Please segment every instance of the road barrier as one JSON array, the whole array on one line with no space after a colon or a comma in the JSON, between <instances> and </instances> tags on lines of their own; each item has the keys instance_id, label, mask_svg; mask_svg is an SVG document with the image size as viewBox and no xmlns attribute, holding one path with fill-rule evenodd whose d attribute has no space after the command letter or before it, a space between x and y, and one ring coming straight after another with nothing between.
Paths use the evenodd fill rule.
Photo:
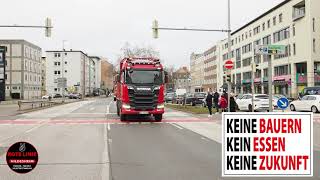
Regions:
<instances>
[{"instance_id":1,"label":"road barrier","mask_svg":"<svg viewBox=\"0 0 320 180\"><path fill-rule=\"evenodd\" d=\"M41 100L23 101L18 101L19 111L40 108L55 106L55 105L62 104L72 102L74 102L78 100L69 99L71 100L63 99L57 99L51 100L45 99L47 100Z\"/></svg>"}]
</instances>

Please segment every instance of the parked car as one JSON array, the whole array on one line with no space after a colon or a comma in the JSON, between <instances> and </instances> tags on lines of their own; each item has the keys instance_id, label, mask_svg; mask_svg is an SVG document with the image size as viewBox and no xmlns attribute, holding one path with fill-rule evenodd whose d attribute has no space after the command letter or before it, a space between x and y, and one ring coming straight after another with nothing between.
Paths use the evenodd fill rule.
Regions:
<instances>
[{"instance_id":1,"label":"parked car","mask_svg":"<svg viewBox=\"0 0 320 180\"><path fill-rule=\"evenodd\" d=\"M301 93L302 96L309 95L320 95L320 87L306 87L306 89L305 87Z\"/></svg>"},{"instance_id":2,"label":"parked car","mask_svg":"<svg viewBox=\"0 0 320 180\"><path fill-rule=\"evenodd\" d=\"M319 112L320 108L320 95L305 95L299 100L292 101L290 104L290 110L293 111L307 111L315 113Z\"/></svg>"},{"instance_id":3,"label":"parked car","mask_svg":"<svg viewBox=\"0 0 320 180\"><path fill-rule=\"evenodd\" d=\"M56 94L52 97L55 98L62 98L62 95L60 94Z\"/></svg>"},{"instance_id":4,"label":"parked car","mask_svg":"<svg viewBox=\"0 0 320 180\"><path fill-rule=\"evenodd\" d=\"M167 93L165 96L165 101L166 103L171 102L172 103L175 99L175 95L176 97L175 93Z\"/></svg>"},{"instance_id":5,"label":"parked car","mask_svg":"<svg viewBox=\"0 0 320 180\"><path fill-rule=\"evenodd\" d=\"M50 95L45 95L41 97L43 98L41 99L48 99L53 97Z\"/></svg>"},{"instance_id":6,"label":"parked car","mask_svg":"<svg viewBox=\"0 0 320 180\"><path fill-rule=\"evenodd\" d=\"M254 110L257 111L268 111L269 109L269 96L265 94L255 94L254 97ZM252 94L244 94L243 96L236 99L236 103L238 104L239 110L244 111L252 111Z\"/></svg>"},{"instance_id":7,"label":"parked car","mask_svg":"<svg viewBox=\"0 0 320 180\"><path fill-rule=\"evenodd\" d=\"M82 97L82 95L78 93L74 93L69 95L69 99L81 99Z\"/></svg>"}]
</instances>

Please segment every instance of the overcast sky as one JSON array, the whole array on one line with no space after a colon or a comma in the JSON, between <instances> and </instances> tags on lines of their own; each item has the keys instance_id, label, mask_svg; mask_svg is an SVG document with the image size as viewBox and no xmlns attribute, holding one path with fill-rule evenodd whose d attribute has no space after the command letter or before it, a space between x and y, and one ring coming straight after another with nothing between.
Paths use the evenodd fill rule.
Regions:
<instances>
[{"instance_id":1,"label":"overcast sky","mask_svg":"<svg viewBox=\"0 0 320 180\"><path fill-rule=\"evenodd\" d=\"M41 47L43 51L50 50L58 50L62 49L62 41L67 40L66 46L68 49L81 50L91 55L108 57L112 62L116 60L121 48L126 42L140 46L152 46L160 52L160 56L164 60L166 64L178 66L185 65L189 65L189 57L192 52L200 53L213 46L215 42L226 37L225 33L205 32L192 32L160 31L159 35L159 39L153 40L151 26L154 19L158 20L161 27L181 27L200 28L223 29L227 28L227 0L117 0L8 0L1 3L1 13L0 24L5 25L19 24L20 25L43 25L46 17L51 17L53 22L54 29L51 38L44 37L44 30L38 29L8 29L0 28L0 39L24 39L33 43ZM231 9L232 13L231 17L232 29L238 28L279 3L284 0L231 0Z\"/></svg>"}]
</instances>

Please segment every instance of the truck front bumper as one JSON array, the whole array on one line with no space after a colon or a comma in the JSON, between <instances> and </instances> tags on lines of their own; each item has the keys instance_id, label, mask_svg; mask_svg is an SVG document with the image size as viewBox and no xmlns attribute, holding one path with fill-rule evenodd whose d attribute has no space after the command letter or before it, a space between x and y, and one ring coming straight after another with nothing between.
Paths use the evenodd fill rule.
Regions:
<instances>
[{"instance_id":1,"label":"truck front bumper","mask_svg":"<svg viewBox=\"0 0 320 180\"><path fill-rule=\"evenodd\" d=\"M121 114L130 115L155 115L162 114L164 113L164 109L157 109L153 110L141 111L139 109L139 111L132 109L128 109L122 108L121 110Z\"/></svg>"}]
</instances>

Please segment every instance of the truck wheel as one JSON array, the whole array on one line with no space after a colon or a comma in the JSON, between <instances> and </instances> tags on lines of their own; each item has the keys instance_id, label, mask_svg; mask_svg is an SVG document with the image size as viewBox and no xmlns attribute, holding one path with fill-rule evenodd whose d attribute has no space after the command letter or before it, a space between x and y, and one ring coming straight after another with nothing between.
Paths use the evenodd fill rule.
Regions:
<instances>
[{"instance_id":1,"label":"truck wheel","mask_svg":"<svg viewBox=\"0 0 320 180\"><path fill-rule=\"evenodd\" d=\"M126 115L122 114L120 116L120 120L122 121L126 121L127 117Z\"/></svg>"},{"instance_id":2,"label":"truck wheel","mask_svg":"<svg viewBox=\"0 0 320 180\"><path fill-rule=\"evenodd\" d=\"M159 122L162 121L162 114L158 115L154 115L155 121Z\"/></svg>"},{"instance_id":3,"label":"truck wheel","mask_svg":"<svg viewBox=\"0 0 320 180\"><path fill-rule=\"evenodd\" d=\"M119 103L117 101L117 115L120 116L120 112Z\"/></svg>"}]
</instances>

